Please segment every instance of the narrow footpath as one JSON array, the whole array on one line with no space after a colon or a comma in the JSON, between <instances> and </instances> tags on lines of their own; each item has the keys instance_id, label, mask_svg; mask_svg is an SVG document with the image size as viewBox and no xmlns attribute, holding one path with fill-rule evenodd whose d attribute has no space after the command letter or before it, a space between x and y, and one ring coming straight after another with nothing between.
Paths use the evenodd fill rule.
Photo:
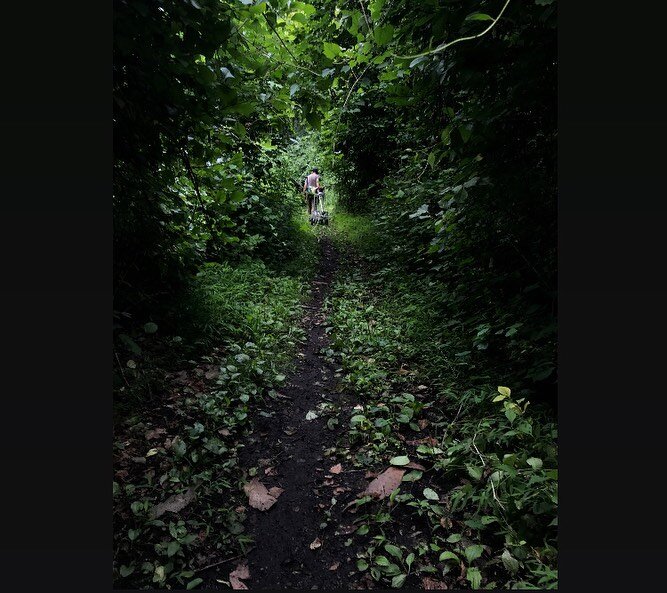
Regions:
<instances>
[{"instance_id":1,"label":"narrow footpath","mask_svg":"<svg viewBox=\"0 0 667 593\"><path fill-rule=\"evenodd\" d=\"M332 488L335 476L329 473L331 462L323 453L346 430L340 425L332 432L318 412L322 404L334 403L338 409L344 396L336 389L335 367L322 358L321 352L329 346L324 323L323 304L330 290L334 274L338 266L338 255L328 237L322 236L319 243L321 250L319 271L312 285L312 298L304 307L304 322L307 333L307 342L299 354L296 369L281 392L282 397L268 407L273 417L257 416L255 435L241 455L242 467L259 467L257 476L268 489L275 487L283 490L275 504L265 512L250 508L246 527L256 543L247 558L250 577L246 583L250 589L282 588L295 589L330 589L345 586L348 576L354 565L340 537L328 537L340 524L341 507L332 510ZM324 527L327 511L331 521ZM338 492L351 490L340 486Z\"/></svg>"}]
</instances>

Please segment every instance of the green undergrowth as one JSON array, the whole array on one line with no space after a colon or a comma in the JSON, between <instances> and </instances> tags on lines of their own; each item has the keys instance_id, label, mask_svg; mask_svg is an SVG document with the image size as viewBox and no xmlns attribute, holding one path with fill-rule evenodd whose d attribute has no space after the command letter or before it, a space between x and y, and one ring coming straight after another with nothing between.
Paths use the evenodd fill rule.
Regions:
<instances>
[{"instance_id":1,"label":"green undergrowth","mask_svg":"<svg viewBox=\"0 0 667 593\"><path fill-rule=\"evenodd\" d=\"M122 354L124 385L117 390L114 450L114 583L124 588L195 588L202 582L198 568L245 551L251 540L244 534L244 513L238 511L241 489L246 477L238 466L239 442L252 431L250 415L282 385L304 333L299 324L301 302L308 296L308 282L316 257L314 237L304 223L298 258L277 271L253 259L237 265L208 263L201 268L182 307L191 333L174 342L174 336L162 338L163 347L179 348L182 340L200 340L211 352L182 364L183 370L168 377L165 370L154 365L155 358L146 358L146 340L156 340L157 331L132 341L136 349ZM160 390L154 380L154 395L140 405L138 393L131 396L133 388L142 381L142 372L161 376ZM184 508L155 515L160 503L171 503L177 495L185 496Z\"/></svg>"},{"instance_id":2,"label":"green undergrowth","mask_svg":"<svg viewBox=\"0 0 667 593\"><path fill-rule=\"evenodd\" d=\"M448 296L430 276L411 273L391 260L391 247L381 243L370 219L338 213L330 233L341 249L346 249L353 257L340 269L328 307L331 349L343 370L343 381L359 398L359 405L350 412L348 435L356 466L378 471L389 465L422 464L427 470L408 469L399 490L380 503L362 499L365 526L356 533L366 535L364 550L358 553L358 570L369 572L374 580L396 588L426 577L446 582L450 588L555 588L557 584L557 429L553 412L547 405L531 402L530 385L475 345L476 336L463 320L447 317ZM419 535L407 537L410 526Z\"/></svg>"}]
</instances>

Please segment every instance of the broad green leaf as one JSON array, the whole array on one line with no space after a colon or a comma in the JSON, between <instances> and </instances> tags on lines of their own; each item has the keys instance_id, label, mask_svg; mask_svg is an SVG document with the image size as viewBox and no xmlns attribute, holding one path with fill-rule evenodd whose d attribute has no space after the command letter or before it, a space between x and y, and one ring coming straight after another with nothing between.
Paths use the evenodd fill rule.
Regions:
<instances>
[{"instance_id":1,"label":"broad green leaf","mask_svg":"<svg viewBox=\"0 0 667 593\"><path fill-rule=\"evenodd\" d=\"M390 562L389 561L385 556L380 555L375 557L375 563L380 566L389 566Z\"/></svg>"},{"instance_id":2,"label":"broad green leaf","mask_svg":"<svg viewBox=\"0 0 667 593\"><path fill-rule=\"evenodd\" d=\"M402 466L406 465L411 462L407 456L396 456L391 459L390 462L391 465Z\"/></svg>"},{"instance_id":3,"label":"broad green leaf","mask_svg":"<svg viewBox=\"0 0 667 593\"><path fill-rule=\"evenodd\" d=\"M435 501L439 500L439 496L435 491L430 488L426 488L423 490L423 494L426 499Z\"/></svg>"},{"instance_id":4,"label":"broad green leaf","mask_svg":"<svg viewBox=\"0 0 667 593\"><path fill-rule=\"evenodd\" d=\"M407 473L403 476L402 481L407 482L413 482L418 480L422 477L423 473L423 472L416 470L414 470Z\"/></svg>"},{"instance_id":5,"label":"broad green leaf","mask_svg":"<svg viewBox=\"0 0 667 593\"><path fill-rule=\"evenodd\" d=\"M472 478L476 480L480 480L482 476L483 470L483 468L478 467L471 464L466 464L466 467L468 471L468 473Z\"/></svg>"},{"instance_id":6,"label":"broad green leaf","mask_svg":"<svg viewBox=\"0 0 667 593\"><path fill-rule=\"evenodd\" d=\"M409 65L410 69L417 65L428 59L427 56L419 56L411 61Z\"/></svg>"},{"instance_id":7,"label":"broad green leaf","mask_svg":"<svg viewBox=\"0 0 667 593\"><path fill-rule=\"evenodd\" d=\"M186 589L189 590L193 589L199 585L203 582L202 578L199 577L194 579L187 584Z\"/></svg>"},{"instance_id":8,"label":"broad green leaf","mask_svg":"<svg viewBox=\"0 0 667 593\"><path fill-rule=\"evenodd\" d=\"M402 560L402 553L400 549L396 546L392 544L386 544L384 547L385 551L399 560Z\"/></svg>"},{"instance_id":9,"label":"broad green leaf","mask_svg":"<svg viewBox=\"0 0 667 593\"><path fill-rule=\"evenodd\" d=\"M149 322L144 325L144 329L145 333L150 334L156 333L158 329L158 325L152 322Z\"/></svg>"},{"instance_id":10,"label":"broad green leaf","mask_svg":"<svg viewBox=\"0 0 667 593\"><path fill-rule=\"evenodd\" d=\"M121 565L120 569L120 573L122 577L126 577L133 573L135 569L134 565L128 565L130 566L122 565Z\"/></svg>"},{"instance_id":11,"label":"broad green leaf","mask_svg":"<svg viewBox=\"0 0 667 593\"><path fill-rule=\"evenodd\" d=\"M456 543L460 541L462 537L462 535L460 534L453 534L449 536L446 541L449 543Z\"/></svg>"},{"instance_id":12,"label":"broad green leaf","mask_svg":"<svg viewBox=\"0 0 667 593\"><path fill-rule=\"evenodd\" d=\"M439 561L453 560L458 562L459 561L459 557L454 553L450 551L445 551L441 553L439 557Z\"/></svg>"},{"instance_id":13,"label":"broad green leaf","mask_svg":"<svg viewBox=\"0 0 667 593\"><path fill-rule=\"evenodd\" d=\"M468 21L476 21L495 20L490 15L483 13L473 13L469 15L468 15L465 20Z\"/></svg>"},{"instance_id":14,"label":"broad green leaf","mask_svg":"<svg viewBox=\"0 0 667 593\"><path fill-rule=\"evenodd\" d=\"M330 59L334 59L336 57L341 54L342 51L340 46L335 43L327 42L323 42L323 50L326 57Z\"/></svg>"},{"instance_id":15,"label":"broad green leaf","mask_svg":"<svg viewBox=\"0 0 667 593\"><path fill-rule=\"evenodd\" d=\"M400 574L398 575L393 577L392 580L391 584L392 588L401 588L404 583L408 575L404 574Z\"/></svg>"},{"instance_id":16,"label":"broad green leaf","mask_svg":"<svg viewBox=\"0 0 667 593\"><path fill-rule=\"evenodd\" d=\"M481 556L483 552L483 549L481 545L475 545L471 545L465 548L465 556L469 563L473 562L473 561Z\"/></svg>"},{"instance_id":17,"label":"broad green leaf","mask_svg":"<svg viewBox=\"0 0 667 593\"><path fill-rule=\"evenodd\" d=\"M527 459L527 463L535 470L542 468L543 464L543 461L539 458L532 457Z\"/></svg>"},{"instance_id":18,"label":"broad green leaf","mask_svg":"<svg viewBox=\"0 0 667 593\"><path fill-rule=\"evenodd\" d=\"M177 541L172 541L168 544L167 551L167 555L170 557L177 553L180 550L181 546L179 542Z\"/></svg>"},{"instance_id":19,"label":"broad green leaf","mask_svg":"<svg viewBox=\"0 0 667 593\"><path fill-rule=\"evenodd\" d=\"M478 568L468 568L466 575L466 579L470 582L473 589L479 589L481 584L481 574Z\"/></svg>"},{"instance_id":20,"label":"broad green leaf","mask_svg":"<svg viewBox=\"0 0 667 593\"><path fill-rule=\"evenodd\" d=\"M357 568L359 571L363 571L367 570L369 565L368 564L365 560L361 559L359 559L356 564Z\"/></svg>"},{"instance_id":21,"label":"broad green leaf","mask_svg":"<svg viewBox=\"0 0 667 593\"><path fill-rule=\"evenodd\" d=\"M369 9L372 21L377 21L380 17L386 0L371 0L369 4Z\"/></svg>"},{"instance_id":22,"label":"broad green leaf","mask_svg":"<svg viewBox=\"0 0 667 593\"><path fill-rule=\"evenodd\" d=\"M512 556L508 550L504 550L503 554L501 555L501 559L503 563L507 570L513 574L519 570L519 564L517 560Z\"/></svg>"},{"instance_id":23,"label":"broad green leaf","mask_svg":"<svg viewBox=\"0 0 667 593\"><path fill-rule=\"evenodd\" d=\"M498 386L497 389L500 394L506 397L508 397L512 394L510 388L502 386Z\"/></svg>"},{"instance_id":24,"label":"broad green leaf","mask_svg":"<svg viewBox=\"0 0 667 593\"><path fill-rule=\"evenodd\" d=\"M390 24L389 24L376 27L374 31L374 38L377 44L383 46L387 44L392 40L394 33L394 27Z\"/></svg>"}]
</instances>

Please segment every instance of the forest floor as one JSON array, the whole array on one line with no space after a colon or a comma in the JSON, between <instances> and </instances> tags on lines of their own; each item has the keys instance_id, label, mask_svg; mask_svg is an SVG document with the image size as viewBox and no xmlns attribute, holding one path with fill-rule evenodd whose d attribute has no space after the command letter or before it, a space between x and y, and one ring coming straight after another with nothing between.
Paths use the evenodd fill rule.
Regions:
<instances>
[{"instance_id":1,"label":"forest floor","mask_svg":"<svg viewBox=\"0 0 667 593\"><path fill-rule=\"evenodd\" d=\"M275 276L276 285L258 286L260 276L240 277L246 306L239 318L262 315L263 322L243 348L212 352L206 363L176 374L168 406L120 427L116 480L118 534L129 526L125 575L127 583L140 570L160 586L168 569L189 588L222 589L399 589L492 588L508 579L520 588L557 584L553 548L518 539L504 511L510 500L537 510L535 516L550 529L558 527L551 514L556 505L555 428L540 416L533 419L495 390L470 389L457 395L453 381L458 367L439 354L434 335L442 321L428 284L373 258L386 247L370 237L365 220L340 214L331 228L313 228L319 259L309 286ZM492 459L510 476L494 487ZM506 416L506 405L515 406L519 420ZM201 483L196 498L183 485ZM193 568L173 568L182 556ZM159 564L137 562L155 553ZM165 520L155 520L155 509L160 508ZM147 439L154 447L141 457ZM270 332L275 334L266 345L260 342Z\"/></svg>"}]
</instances>

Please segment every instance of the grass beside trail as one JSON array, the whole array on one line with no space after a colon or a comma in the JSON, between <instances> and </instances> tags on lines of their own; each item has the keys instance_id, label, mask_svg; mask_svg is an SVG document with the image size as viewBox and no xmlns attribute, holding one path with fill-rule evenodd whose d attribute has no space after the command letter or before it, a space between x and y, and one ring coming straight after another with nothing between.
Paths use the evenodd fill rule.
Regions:
<instances>
[{"instance_id":1,"label":"grass beside trail","mask_svg":"<svg viewBox=\"0 0 667 593\"><path fill-rule=\"evenodd\" d=\"M243 526L243 484L248 478L238 466L239 447L252 429L248 414L276 395L290 367L298 344L304 340L300 304L307 296L317 257L316 240L306 221L299 219L299 238L296 258L277 269L253 259L237 265L207 264L200 270L182 304L183 336L162 336L159 332L124 338L130 349L122 361L124 383L117 388L115 396L114 479L113 485L114 517L115 584L123 588L194 588L203 582L195 568L245 551L250 543ZM170 367L159 365L176 357L159 355L167 349L180 350L182 341L196 342L206 354ZM179 494L188 501L177 513L156 511L161 503L177 511Z\"/></svg>"},{"instance_id":2,"label":"grass beside trail","mask_svg":"<svg viewBox=\"0 0 667 593\"><path fill-rule=\"evenodd\" d=\"M410 461L424 465L428 471L412 470L405 474L403 486L388 500L366 504L364 514L356 519L366 521L364 550L358 554L358 570L368 571L374 581L394 587L426 585L425 577L446 583L450 588L555 588L557 584L557 433L554 415L546 406L528 404L531 393L520 381L513 382L507 368L471 346L465 321L447 318L447 296L432 277L411 273L392 262L392 245L383 244L370 219L338 212L332 222L331 235L348 257L343 261L329 306L331 346L342 367L346 386L359 396L360 405L349 418L349 441L357 467L376 470Z\"/></svg>"}]
</instances>

